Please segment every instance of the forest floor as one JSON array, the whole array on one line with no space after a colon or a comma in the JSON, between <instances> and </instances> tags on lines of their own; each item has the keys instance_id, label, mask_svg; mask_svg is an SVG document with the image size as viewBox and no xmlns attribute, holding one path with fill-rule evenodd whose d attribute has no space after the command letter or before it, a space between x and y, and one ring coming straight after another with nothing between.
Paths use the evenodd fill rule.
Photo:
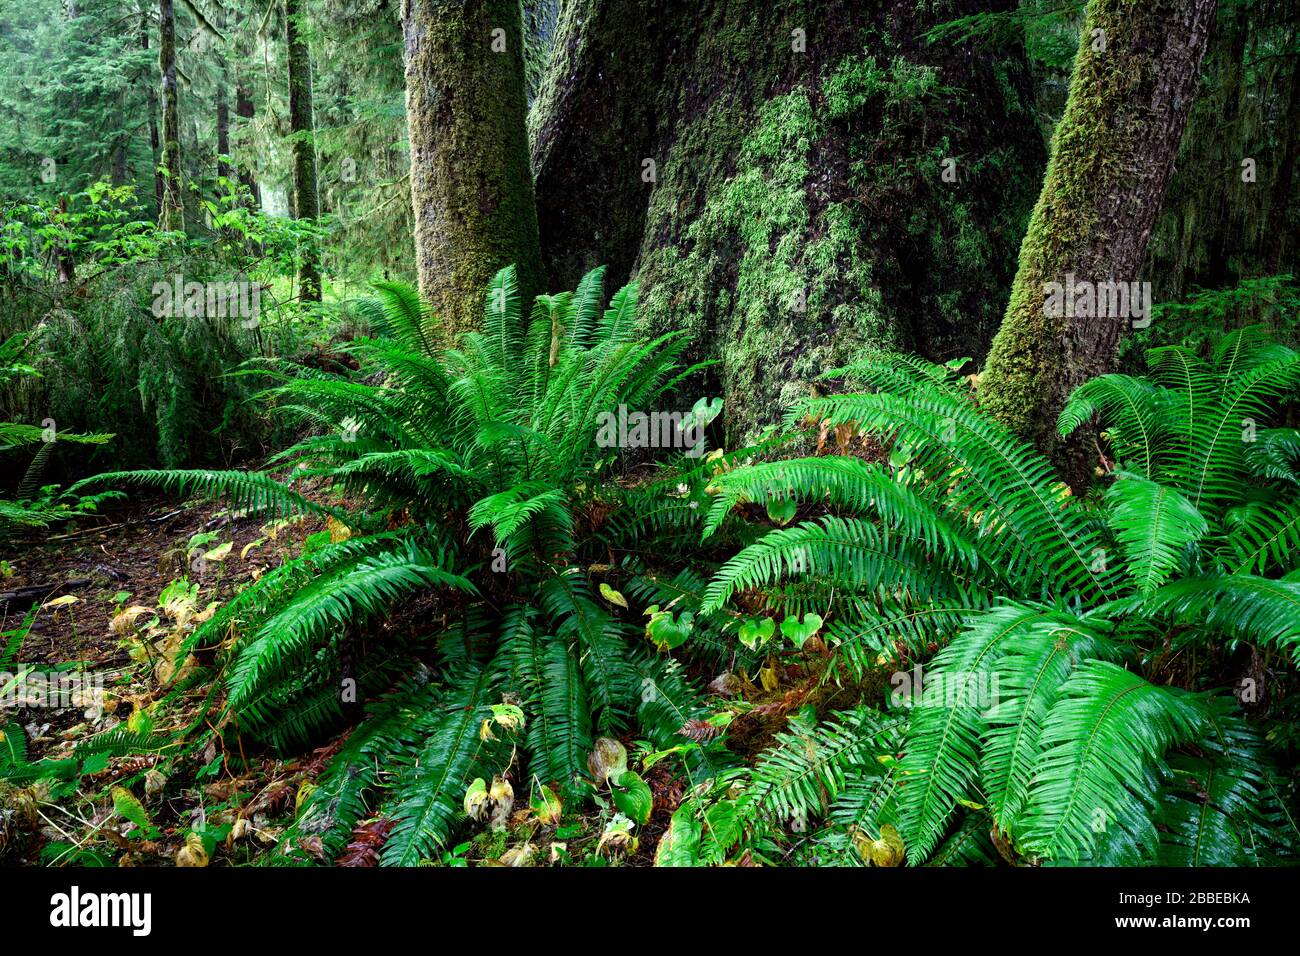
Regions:
<instances>
[{"instance_id":1,"label":"forest floor","mask_svg":"<svg viewBox=\"0 0 1300 956\"><path fill-rule=\"evenodd\" d=\"M0 705L0 735L8 722L23 728L28 758L81 762L80 773L56 784L31 787L32 821L12 840L0 826L0 864L194 865L194 844L186 851L186 837L197 830L220 837L205 846L200 865L250 864L273 848L294 814L299 794L324 768L351 728L343 728L329 744L296 758L281 758L243 743L237 733L206 733L220 717L221 677L177 692L189 666L216 664L214 650L195 651L199 658L174 666L180 640L248 582L302 552L310 537L330 533L320 518L269 523L210 502L138 496L98 516L72 523L39 540L9 542L0 596L39 586L41 598L0 603L0 670L82 672L102 681L102 697L73 697L73 706L49 706L50 701ZM77 747L114 729L175 735L181 740L207 739L184 759L112 755L83 760ZM646 776L655 796L653 817L641 831L638 850L620 861L625 865L652 866L655 847L682 795L682 783L661 767ZM387 831L382 821L362 821L339 865L373 865ZM378 641L387 633L426 630L437 606L433 600L412 602L376 626ZM451 852L446 863L494 862L503 848L484 832ZM594 821L565 837L576 848L600 836ZM122 791L139 800L145 816L133 822L130 806L122 804Z\"/></svg>"},{"instance_id":2,"label":"forest floor","mask_svg":"<svg viewBox=\"0 0 1300 956\"><path fill-rule=\"evenodd\" d=\"M307 537L323 529L316 519L268 524L255 516L237 514L217 503L137 497L101 516L81 520L38 541L10 543L0 590L7 594L37 587L44 593L36 601L8 600L0 608L0 627L11 668L85 675L70 699L26 700L29 705L0 709L0 724L16 721L25 731L28 760L74 758L78 746L96 735L119 728L145 732L179 733L215 717L210 684L183 691L161 710L155 706L197 661L188 659L178 667L166 658L188 632L244 584L300 552ZM81 786L34 794L41 827L15 860L11 846L8 862L29 862L50 841L78 863L109 862L102 850L115 850L118 864L170 863L179 849L171 838L198 825L249 820L249 826L230 829L272 846L279 831L270 821L292 797L303 774L296 762L239 755L238 761L216 760L219 737L211 734L206 751L184 765L194 779L165 787L174 797L151 804L149 790L163 791L149 774L157 758L112 756L84 766ZM144 797L149 827L125 825L113 798L114 785L135 785L132 792Z\"/></svg>"}]
</instances>

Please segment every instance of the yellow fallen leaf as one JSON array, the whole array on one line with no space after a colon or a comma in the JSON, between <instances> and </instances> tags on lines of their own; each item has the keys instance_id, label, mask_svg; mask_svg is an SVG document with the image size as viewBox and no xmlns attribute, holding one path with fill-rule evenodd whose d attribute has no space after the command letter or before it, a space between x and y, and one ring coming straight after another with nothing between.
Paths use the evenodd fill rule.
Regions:
<instances>
[{"instance_id":1,"label":"yellow fallen leaf","mask_svg":"<svg viewBox=\"0 0 1300 956\"><path fill-rule=\"evenodd\" d=\"M192 832L187 835L184 846L176 853L176 867L206 867L208 863L208 856L201 838L198 834Z\"/></svg>"},{"instance_id":2,"label":"yellow fallen leaf","mask_svg":"<svg viewBox=\"0 0 1300 956\"><path fill-rule=\"evenodd\" d=\"M111 630L117 637L124 637L131 632L136 622L141 616L152 614L154 609L138 605L132 605L114 615L110 623Z\"/></svg>"},{"instance_id":3,"label":"yellow fallen leaf","mask_svg":"<svg viewBox=\"0 0 1300 956\"><path fill-rule=\"evenodd\" d=\"M609 603L628 609L628 603L622 594L603 581L599 586L599 592Z\"/></svg>"},{"instance_id":4,"label":"yellow fallen leaf","mask_svg":"<svg viewBox=\"0 0 1300 956\"><path fill-rule=\"evenodd\" d=\"M74 595L68 594L44 603L41 609L59 608L72 605L79 602L79 598Z\"/></svg>"},{"instance_id":5,"label":"yellow fallen leaf","mask_svg":"<svg viewBox=\"0 0 1300 956\"><path fill-rule=\"evenodd\" d=\"M233 546L233 542L225 542L217 547L203 553L203 560L207 561L218 562L224 561L231 551Z\"/></svg>"}]
</instances>

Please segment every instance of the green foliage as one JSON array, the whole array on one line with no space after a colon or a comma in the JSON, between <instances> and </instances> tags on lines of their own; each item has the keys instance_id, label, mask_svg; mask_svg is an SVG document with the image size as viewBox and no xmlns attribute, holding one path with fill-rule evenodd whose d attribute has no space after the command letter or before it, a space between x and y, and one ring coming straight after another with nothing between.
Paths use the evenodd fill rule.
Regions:
<instances>
[{"instance_id":1,"label":"green foliage","mask_svg":"<svg viewBox=\"0 0 1300 956\"><path fill-rule=\"evenodd\" d=\"M637 500L607 478L619 452L596 443L600 422L619 407L650 408L690 369L677 366L680 337L641 338L634 323L635 287L620 289L601 312L601 269L586 277L575 292L540 297L525 323L512 267L500 272L486 292L483 326L452 349L435 348L437 322L407 286L377 283L376 297L359 308L381 335L346 346L361 366L355 375L334 375L284 362L259 362L256 370L277 380L263 395L277 413L319 428L276 457L277 466L293 465L288 481L263 473L194 470L110 473L92 481L143 484L185 494L221 495L268 518L299 514L328 518L352 534L270 570L195 630L185 648L222 646L227 706L239 729L284 750L304 745L345 720L347 703L373 696L435 646L440 663L432 677L386 696L344 746L288 835L280 856L302 862L315 835L330 858L368 807L394 821L382 862L404 866L436 855L462 819L461 802L470 779L503 772L512 745L526 751L529 778L574 796L586 793L586 758L594 735L638 726L647 738L670 747L678 730L699 713L690 683L653 660L609 598L616 591L584 570L605 553L592 514ZM432 600L445 625L378 643L360 640L364 624ZM326 506L292 486L299 474L334 484L355 511ZM700 766L709 748L693 743L683 749L688 765ZM505 719L492 708L504 702L519 708L519 720ZM381 780L369 765L376 760L401 769Z\"/></svg>"},{"instance_id":2,"label":"green foliage","mask_svg":"<svg viewBox=\"0 0 1300 956\"><path fill-rule=\"evenodd\" d=\"M922 666L922 686L900 691L912 675L896 672L893 703L909 716L888 813L879 807L873 824L897 823L911 864L950 854L943 848L976 825L991 829L998 854L1012 862L1133 864L1160 860L1219 865L1295 851L1290 828L1262 823L1280 812L1277 777L1232 699L1203 685L1182 690L1152 665L1154 651L1173 636L1227 666L1227 652L1244 643L1300 661L1295 522L1299 501L1289 468L1289 432L1266 429L1270 407L1297 394L1300 355L1250 328L1219 337L1203 357L1179 345L1151 350L1152 379L1109 374L1079 387L1060 417L1063 434L1099 414L1115 461L1105 493L1083 499L1069 495L1042 458L977 409L962 381L945 368L898 357L874 357L834 373L874 389L811 399L789 417L874 433L890 448L888 465L833 458L748 465L719 476L706 530L727 532L746 502L792 500L824 516L768 531L724 564L708 586L702 610L716 613L740 594L766 593L778 614L796 584L810 589L828 623L832 668L860 676L939 648ZM1277 435L1263 453L1251 448L1260 434Z\"/></svg>"},{"instance_id":3,"label":"green foliage","mask_svg":"<svg viewBox=\"0 0 1300 956\"><path fill-rule=\"evenodd\" d=\"M54 420L60 432L115 433L112 458L119 466L208 464L230 461L232 447L255 447L268 434L265 425L246 405L255 381L226 373L253 355L294 352L300 339L297 310L281 303L274 285L278 269L290 264L298 236L277 233L270 225L278 220L251 212L234 193L212 204L212 214L223 230L223 241L191 240L163 232L146 220L131 186L111 187L102 182L55 202L24 202L0 208L0 335L21 336L32 375L23 381L0 382L0 394L10 414L32 423ZM245 282L239 306L257 304L257 314L207 308L207 290L233 282ZM178 287L201 290L197 298L172 296ZM254 300L253 283L262 290Z\"/></svg>"}]
</instances>

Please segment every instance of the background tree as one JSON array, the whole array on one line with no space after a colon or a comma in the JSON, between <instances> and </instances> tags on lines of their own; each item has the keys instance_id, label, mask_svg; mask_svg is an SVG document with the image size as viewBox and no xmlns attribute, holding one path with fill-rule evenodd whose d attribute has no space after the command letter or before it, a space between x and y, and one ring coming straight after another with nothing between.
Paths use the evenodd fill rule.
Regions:
<instances>
[{"instance_id":1,"label":"background tree","mask_svg":"<svg viewBox=\"0 0 1300 956\"><path fill-rule=\"evenodd\" d=\"M161 227L166 230L180 230L184 229L179 107L175 27L175 13L172 0L159 0L159 62L161 78L162 128L162 153L163 187L159 221Z\"/></svg>"},{"instance_id":2,"label":"background tree","mask_svg":"<svg viewBox=\"0 0 1300 956\"><path fill-rule=\"evenodd\" d=\"M312 70L310 49L304 34L304 16L302 0L284 0L289 110L293 157L294 216L299 219L314 220L320 216L317 175L317 157L314 136ZM318 253L309 241L302 247L299 271L300 297L305 301L321 301L321 281Z\"/></svg>"}]
</instances>

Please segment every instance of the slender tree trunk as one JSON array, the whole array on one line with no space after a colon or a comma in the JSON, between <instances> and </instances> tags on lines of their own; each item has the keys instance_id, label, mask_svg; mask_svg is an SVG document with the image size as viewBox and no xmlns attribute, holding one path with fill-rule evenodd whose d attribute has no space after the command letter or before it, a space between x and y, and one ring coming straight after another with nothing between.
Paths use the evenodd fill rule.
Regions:
<instances>
[{"instance_id":1,"label":"slender tree trunk","mask_svg":"<svg viewBox=\"0 0 1300 956\"><path fill-rule=\"evenodd\" d=\"M319 200L312 97L312 73L309 46L301 34L303 11L302 0L285 0L286 39L288 55L288 75L290 119L293 143L294 214L296 218L315 220L319 215ZM311 242L303 247L300 260L299 275L300 296L303 301L321 301L319 252Z\"/></svg>"},{"instance_id":2,"label":"slender tree trunk","mask_svg":"<svg viewBox=\"0 0 1300 956\"><path fill-rule=\"evenodd\" d=\"M498 269L514 263L524 300L541 291L542 272L535 203L526 130L526 100L519 0L468 0L450 4L435 0L402 0L402 17L405 45L406 100L411 152L411 185L415 224L416 265L421 294L442 319L448 341L479 324L487 282Z\"/></svg>"},{"instance_id":3,"label":"slender tree trunk","mask_svg":"<svg viewBox=\"0 0 1300 956\"><path fill-rule=\"evenodd\" d=\"M226 158L229 154L229 107L223 84L216 94L216 100L217 175L222 178L229 178L230 168Z\"/></svg>"},{"instance_id":4,"label":"slender tree trunk","mask_svg":"<svg viewBox=\"0 0 1300 956\"><path fill-rule=\"evenodd\" d=\"M55 256L58 280L62 286L69 287L75 283L76 273L76 261L71 251L65 246L60 245L55 248ZM67 214L67 196L62 196L58 202L58 211L55 222L63 220Z\"/></svg>"},{"instance_id":5,"label":"slender tree trunk","mask_svg":"<svg viewBox=\"0 0 1300 956\"><path fill-rule=\"evenodd\" d=\"M1292 190L1295 179L1295 164L1300 161L1300 69L1291 76L1286 116L1291 118L1280 153L1280 161L1270 209L1267 260L1274 274L1294 270L1294 258L1299 229L1291 224L1294 201Z\"/></svg>"},{"instance_id":6,"label":"slender tree trunk","mask_svg":"<svg viewBox=\"0 0 1300 956\"><path fill-rule=\"evenodd\" d=\"M148 125L149 129L151 166L153 171L155 201L157 209L161 212L164 192L162 175L159 170L160 154L160 138L157 119L158 103L156 88L152 83L147 83L147 91ZM148 14L142 11L140 26L140 45L143 50L149 50Z\"/></svg>"},{"instance_id":7,"label":"slender tree trunk","mask_svg":"<svg viewBox=\"0 0 1300 956\"><path fill-rule=\"evenodd\" d=\"M184 230L184 218L181 169L180 135L175 37L175 22L173 0L159 0L161 97L163 114L162 135L162 200L160 204L160 227L165 230Z\"/></svg>"},{"instance_id":8,"label":"slender tree trunk","mask_svg":"<svg viewBox=\"0 0 1300 956\"><path fill-rule=\"evenodd\" d=\"M1071 286L1083 294L1109 283L1132 283L1138 280L1146 248L1190 109L1215 7L1213 0L1090 0L1066 107L1053 139L1052 154L1037 205L1021 247L1019 265L1006 314L991 349L978 392L985 407L1017 433L1052 456L1066 482L1080 492L1094 469L1093 439L1085 434L1062 443L1054 427L1060 411L1075 386L1112 368L1121 335L1135 315L1133 300L1126 311L1082 299L1068 303Z\"/></svg>"},{"instance_id":9,"label":"slender tree trunk","mask_svg":"<svg viewBox=\"0 0 1300 956\"><path fill-rule=\"evenodd\" d=\"M228 90L230 83L230 51L223 48L218 53L218 76L215 96L216 126L216 149L217 155L216 170L219 178L228 179L231 171L227 158L230 152L229 133L229 107ZM227 23L223 11L219 19L220 28L224 33Z\"/></svg>"},{"instance_id":10,"label":"slender tree trunk","mask_svg":"<svg viewBox=\"0 0 1300 956\"><path fill-rule=\"evenodd\" d=\"M126 152L127 138L123 136L118 138L114 145L112 165L112 185L119 186L125 184L128 179Z\"/></svg>"},{"instance_id":11,"label":"slender tree trunk","mask_svg":"<svg viewBox=\"0 0 1300 956\"><path fill-rule=\"evenodd\" d=\"M255 116L255 108L251 93L243 78L236 80L235 107L236 115L249 126ZM241 183L247 190L251 198L251 202L254 209L259 209L261 205L260 189L252 165L246 162L239 165L239 178Z\"/></svg>"}]
</instances>

